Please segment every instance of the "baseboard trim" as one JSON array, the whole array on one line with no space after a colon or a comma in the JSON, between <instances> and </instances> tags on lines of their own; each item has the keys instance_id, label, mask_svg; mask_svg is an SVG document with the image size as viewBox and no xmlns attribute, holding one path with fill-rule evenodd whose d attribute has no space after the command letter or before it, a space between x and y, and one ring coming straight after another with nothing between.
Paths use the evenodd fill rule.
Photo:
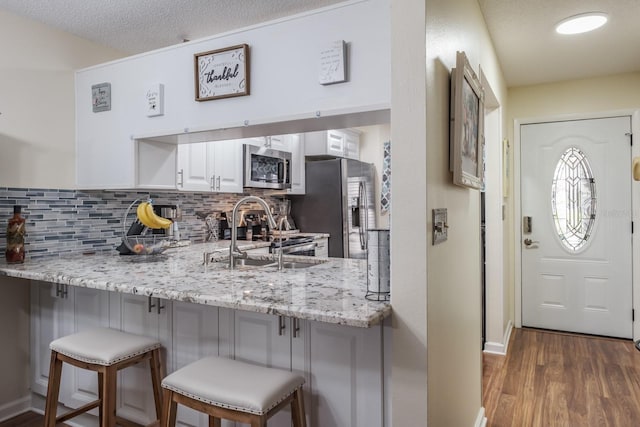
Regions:
<instances>
[{"instance_id":1,"label":"baseboard trim","mask_svg":"<svg viewBox=\"0 0 640 427\"><path fill-rule=\"evenodd\" d=\"M485 342L484 351L486 353L502 355L506 355L507 353L510 336L513 328L513 324L510 319L505 330L502 343L489 342Z\"/></svg>"},{"instance_id":2,"label":"baseboard trim","mask_svg":"<svg viewBox=\"0 0 640 427\"><path fill-rule=\"evenodd\" d=\"M488 421L485 415L485 408L481 407L475 422L474 427L486 427Z\"/></svg>"},{"instance_id":3,"label":"baseboard trim","mask_svg":"<svg viewBox=\"0 0 640 427\"><path fill-rule=\"evenodd\" d=\"M31 400L31 396L29 395L8 403L0 406L0 422L7 420L30 410L32 405Z\"/></svg>"}]
</instances>

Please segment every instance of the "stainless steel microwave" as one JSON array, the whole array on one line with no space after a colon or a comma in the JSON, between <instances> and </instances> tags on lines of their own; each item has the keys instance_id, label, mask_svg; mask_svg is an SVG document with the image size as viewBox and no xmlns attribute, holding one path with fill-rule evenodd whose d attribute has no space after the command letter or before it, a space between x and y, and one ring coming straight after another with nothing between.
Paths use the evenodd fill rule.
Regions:
<instances>
[{"instance_id":1,"label":"stainless steel microwave","mask_svg":"<svg viewBox=\"0 0 640 427\"><path fill-rule=\"evenodd\" d=\"M264 147L244 144L244 187L276 189L287 189L291 187L290 177L291 163L291 153Z\"/></svg>"}]
</instances>

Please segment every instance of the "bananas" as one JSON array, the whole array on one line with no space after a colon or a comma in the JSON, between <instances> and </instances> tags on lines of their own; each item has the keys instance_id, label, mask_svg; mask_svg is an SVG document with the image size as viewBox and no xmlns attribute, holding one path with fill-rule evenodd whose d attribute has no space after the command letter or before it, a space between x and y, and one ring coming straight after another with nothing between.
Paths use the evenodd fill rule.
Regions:
<instances>
[{"instance_id":1,"label":"bananas","mask_svg":"<svg viewBox=\"0 0 640 427\"><path fill-rule=\"evenodd\" d=\"M156 229L165 229L170 227L173 221L156 215L150 202L142 202L138 205L136 213L138 218L142 224L149 228Z\"/></svg>"}]
</instances>

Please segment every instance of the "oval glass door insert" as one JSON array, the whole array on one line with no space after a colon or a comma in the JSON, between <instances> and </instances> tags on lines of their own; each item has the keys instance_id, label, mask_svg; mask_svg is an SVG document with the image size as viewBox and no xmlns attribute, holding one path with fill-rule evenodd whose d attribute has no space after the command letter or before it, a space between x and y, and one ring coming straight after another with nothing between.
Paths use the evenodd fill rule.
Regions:
<instances>
[{"instance_id":1,"label":"oval glass door insert","mask_svg":"<svg viewBox=\"0 0 640 427\"><path fill-rule=\"evenodd\" d=\"M570 147L563 154L557 164L553 178L551 199L552 203L552 213L557 234L564 248L571 252L577 252L587 244L595 223L597 202L595 181L590 164L584 152L576 147Z\"/></svg>"}]
</instances>

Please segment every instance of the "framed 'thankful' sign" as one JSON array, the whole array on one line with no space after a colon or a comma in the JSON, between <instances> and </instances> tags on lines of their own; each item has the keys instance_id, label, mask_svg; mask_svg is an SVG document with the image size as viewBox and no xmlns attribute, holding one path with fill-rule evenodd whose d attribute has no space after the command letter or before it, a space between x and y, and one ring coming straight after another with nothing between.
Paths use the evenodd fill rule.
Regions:
<instances>
[{"instance_id":1,"label":"framed 'thankful' sign","mask_svg":"<svg viewBox=\"0 0 640 427\"><path fill-rule=\"evenodd\" d=\"M249 66L249 46L244 44L229 47L196 54L194 55L195 75L195 101L203 101L224 98L249 95L250 91Z\"/></svg>"}]
</instances>

